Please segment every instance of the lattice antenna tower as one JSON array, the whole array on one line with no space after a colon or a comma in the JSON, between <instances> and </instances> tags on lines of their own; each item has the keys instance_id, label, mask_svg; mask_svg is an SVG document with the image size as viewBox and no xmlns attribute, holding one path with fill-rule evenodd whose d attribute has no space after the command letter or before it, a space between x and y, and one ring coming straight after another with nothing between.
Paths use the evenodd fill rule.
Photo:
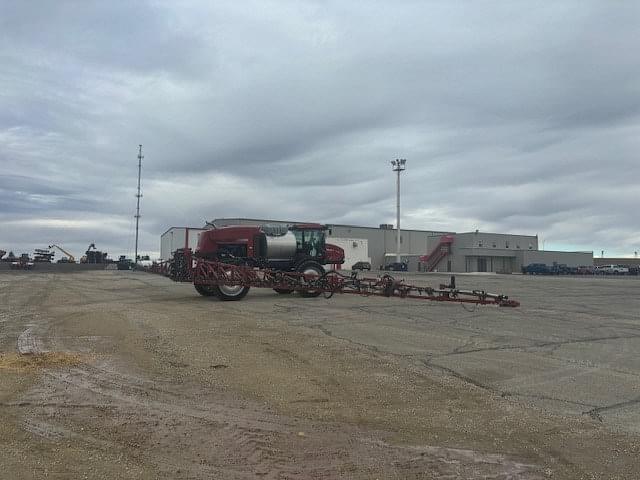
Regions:
<instances>
[{"instance_id":1,"label":"lattice antenna tower","mask_svg":"<svg viewBox=\"0 0 640 480\"><path fill-rule=\"evenodd\" d=\"M137 199L137 203L135 219L136 219L135 242L135 252L134 263L137 267L138 259L138 247L139 231L140 209L140 200L142 196L141 191L141 171L142 159L144 158L142 154L142 146L140 143L139 147L138 162L138 172L137 193L136 195Z\"/></svg>"}]
</instances>

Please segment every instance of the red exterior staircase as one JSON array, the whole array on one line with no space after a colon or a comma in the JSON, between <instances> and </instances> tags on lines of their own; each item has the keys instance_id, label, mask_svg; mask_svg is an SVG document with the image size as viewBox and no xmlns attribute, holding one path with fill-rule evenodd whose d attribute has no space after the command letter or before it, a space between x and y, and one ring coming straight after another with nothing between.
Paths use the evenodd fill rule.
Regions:
<instances>
[{"instance_id":1,"label":"red exterior staircase","mask_svg":"<svg viewBox=\"0 0 640 480\"><path fill-rule=\"evenodd\" d=\"M419 259L423 264L425 268L425 271L431 272L435 269L442 259L448 256L451 252L451 246L454 240L453 235L443 235L440 239L437 245L429 254L421 256Z\"/></svg>"}]
</instances>

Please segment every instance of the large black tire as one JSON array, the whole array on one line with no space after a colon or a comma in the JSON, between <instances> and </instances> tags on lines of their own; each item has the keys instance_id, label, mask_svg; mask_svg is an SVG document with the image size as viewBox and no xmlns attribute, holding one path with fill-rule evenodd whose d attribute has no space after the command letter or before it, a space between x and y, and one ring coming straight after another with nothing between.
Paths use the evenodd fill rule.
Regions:
<instances>
[{"instance_id":1,"label":"large black tire","mask_svg":"<svg viewBox=\"0 0 640 480\"><path fill-rule=\"evenodd\" d=\"M296 269L298 272L303 273L307 275L311 274L315 274L320 278L325 272L323 266L318 263L314 261L306 261L299 265ZM303 291L299 294L305 298L309 298L318 297L323 292L319 291Z\"/></svg>"},{"instance_id":2,"label":"large black tire","mask_svg":"<svg viewBox=\"0 0 640 480\"><path fill-rule=\"evenodd\" d=\"M250 289L251 288L246 286L232 285L218 285L216 294L221 301L238 301L242 299L246 296ZM223 259L218 259L216 260L220 261ZM228 275L231 272L227 272Z\"/></svg>"},{"instance_id":3,"label":"large black tire","mask_svg":"<svg viewBox=\"0 0 640 480\"><path fill-rule=\"evenodd\" d=\"M218 296L218 287L216 286L204 285L194 285L194 286L196 290L200 295L208 297L211 296Z\"/></svg>"},{"instance_id":4,"label":"large black tire","mask_svg":"<svg viewBox=\"0 0 640 480\"><path fill-rule=\"evenodd\" d=\"M274 291L275 291L279 294L289 294L293 293L294 290L293 289L275 288L274 287Z\"/></svg>"},{"instance_id":5,"label":"large black tire","mask_svg":"<svg viewBox=\"0 0 640 480\"><path fill-rule=\"evenodd\" d=\"M240 300L246 296L250 289L250 287L240 286L233 286L221 285L217 287L218 290L217 295L220 300L225 301L236 301Z\"/></svg>"}]
</instances>

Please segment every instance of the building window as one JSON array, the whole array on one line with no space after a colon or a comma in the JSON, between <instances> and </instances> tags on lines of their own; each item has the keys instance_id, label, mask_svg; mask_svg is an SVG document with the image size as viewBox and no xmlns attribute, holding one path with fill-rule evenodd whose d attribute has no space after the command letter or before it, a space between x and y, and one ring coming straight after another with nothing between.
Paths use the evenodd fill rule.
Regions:
<instances>
[{"instance_id":1,"label":"building window","mask_svg":"<svg viewBox=\"0 0 640 480\"><path fill-rule=\"evenodd\" d=\"M332 230L331 227L328 231L329 235L332 235Z\"/></svg>"},{"instance_id":2,"label":"building window","mask_svg":"<svg viewBox=\"0 0 640 480\"><path fill-rule=\"evenodd\" d=\"M506 241L505 244L505 248L507 248L508 250L509 246L509 241Z\"/></svg>"},{"instance_id":3,"label":"building window","mask_svg":"<svg viewBox=\"0 0 640 480\"><path fill-rule=\"evenodd\" d=\"M496 244L495 241L492 245L493 248L496 248Z\"/></svg>"},{"instance_id":4,"label":"building window","mask_svg":"<svg viewBox=\"0 0 640 480\"><path fill-rule=\"evenodd\" d=\"M483 247L483 242L481 241L478 242L478 247L481 248Z\"/></svg>"},{"instance_id":5,"label":"building window","mask_svg":"<svg viewBox=\"0 0 640 480\"><path fill-rule=\"evenodd\" d=\"M520 245L516 245L516 248L519 249L520 249Z\"/></svg>"}]
</instances>

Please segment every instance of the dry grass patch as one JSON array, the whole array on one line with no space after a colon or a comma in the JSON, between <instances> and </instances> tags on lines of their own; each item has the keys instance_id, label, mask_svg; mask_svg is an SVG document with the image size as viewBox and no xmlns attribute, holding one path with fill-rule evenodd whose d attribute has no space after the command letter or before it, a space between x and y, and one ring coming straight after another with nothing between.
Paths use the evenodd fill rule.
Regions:
<instances>
[{"instance_id":1,"label":"dry grass patch","mask_svg":"<svg viewBox=\"0 0 640 480\"><path fill-rule=\"evenodd\" d=\"M76 353L60 352L43 352L43 353L24 355L17 353L0 353L0 370L7 370L15 372L26 371L30 371L43 368L55 368L69 366L75 366L83 363L83 359L81 355Z\"/></svg>"}]
</instances>

